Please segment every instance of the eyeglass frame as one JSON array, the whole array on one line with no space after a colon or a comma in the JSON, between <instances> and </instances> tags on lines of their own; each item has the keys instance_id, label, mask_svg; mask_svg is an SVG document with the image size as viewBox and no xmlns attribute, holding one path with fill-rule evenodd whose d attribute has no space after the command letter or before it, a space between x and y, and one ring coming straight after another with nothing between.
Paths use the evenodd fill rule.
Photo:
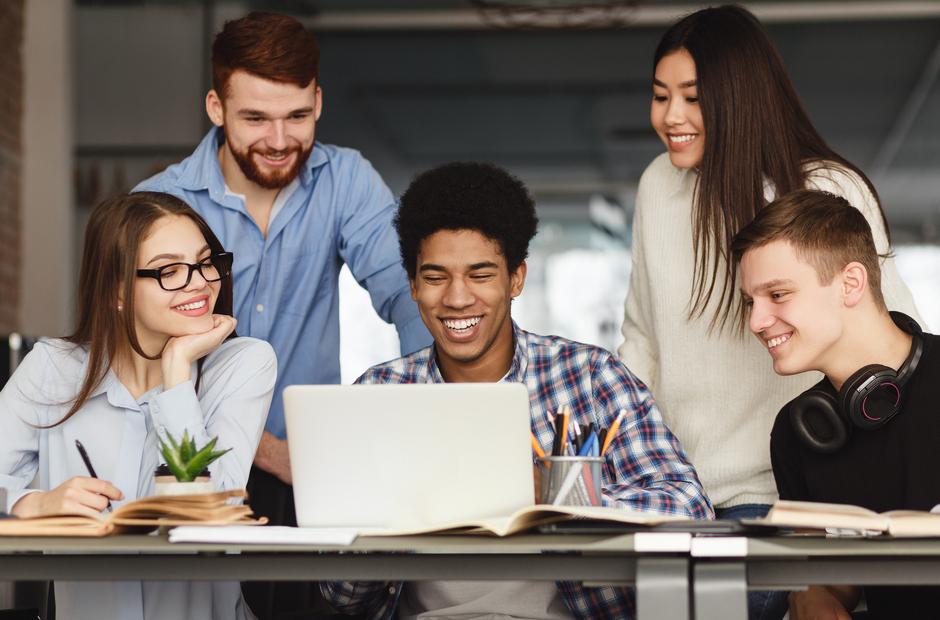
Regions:
<instances>
[{"instance_id":1,"label":"eyeglass frame","mask_svg":"<svg viewBox=\"0 0 940 620\"><path fill-rule=\"evenodd\" d=\"M173 292L184 289L190 284L194 271L199 271L201 277L207 282L218 282L230 276L233 262L233 252L219 252L210 255L208 259L219 272L219 277L214 279L206 278L202 270L205 265L205 259L201 262L195 264L183 262L178 262L167 264L155 269L137 269L136 272L137 277L146 277L155 279L162 290ZM185 283L178 287L170 289L166 288L163 283L161 274L163 270L172 267L180 267L184 266L188 268L188 273ZM217 258L227 261L224 265L227 268L223 271L215 262Z\"/></svg>"}]
</instances>

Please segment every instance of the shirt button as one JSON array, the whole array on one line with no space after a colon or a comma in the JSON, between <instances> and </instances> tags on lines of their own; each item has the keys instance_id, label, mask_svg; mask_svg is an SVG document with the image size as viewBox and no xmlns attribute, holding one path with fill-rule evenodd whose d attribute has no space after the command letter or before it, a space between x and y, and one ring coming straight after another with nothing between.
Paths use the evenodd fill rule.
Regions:
<instances>
[{"instance_id":1,"label":"shirt button","mask_svg":"<svg viewBox=\"0 0 940 620\"><path fill-rule=\"evenodd\" d=\"M257 304L256 307L256 311L260 313L263 312L264 308L263 304Z\"/></svg>"},{"instance_id":2,"label":"shirt button","mask_svg":"<svg viewBox=\"0 0 940 620\"><path fill-rule=\"evenodd\" d=\"M388 593L394 595L396 592L396 588L393 586L388 588Z\"/></svg>"}]
</instances>

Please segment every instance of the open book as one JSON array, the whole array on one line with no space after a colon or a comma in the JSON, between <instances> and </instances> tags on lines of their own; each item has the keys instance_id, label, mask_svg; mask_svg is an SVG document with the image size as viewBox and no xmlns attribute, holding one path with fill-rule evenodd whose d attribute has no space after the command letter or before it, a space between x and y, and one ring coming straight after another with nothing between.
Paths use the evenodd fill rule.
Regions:
<instances>
[{"instance_id":1,"label":"open book","mask_svg":"<svg viewBox=\"0 0 940 620\"><path fill-rule=\"evenodd\" d=\"M897 510L879 513L853 505L779 500L773 506L765 518L754 521L778 526L803 528L822 529L830 528L877 532L896 537L940 537L940 514L921 511Z\"/></svg>"},{"instance_id":2,"label":"open book","mask_svg":"<svg viewBox=\"0 0 940 620\"><path fill-rule=\"evenodd\" d=\"M0 536L68 536L99 537L134 529L151 529L164 526L191 525L261 525L267 522L267 518L253 519L251 507L244 504L231 504L228 500L235 498L245 499L248 493L239 489L206 494L148 497L130 501L99 517L92 517L81 515L61 515L22 519L13 518L0 520Z\"/></svg>"},{"instance_id":3,"label":"open book","mask_svg":"<svg viewBox=\"0 0 940 620\"><path fill-rule=\"evenodd\" d=\"M533 505L519 509L509 516L493 517L420 527L397 529L360 529L359 535L396 536L435 533L487 534L499 536L506 536L534 528L546 524L575 519L612 522L653 526L669 521L681 521L689 519L682 516L634 511L613 507L591 506Z\"/></svg>"}]
</instances>

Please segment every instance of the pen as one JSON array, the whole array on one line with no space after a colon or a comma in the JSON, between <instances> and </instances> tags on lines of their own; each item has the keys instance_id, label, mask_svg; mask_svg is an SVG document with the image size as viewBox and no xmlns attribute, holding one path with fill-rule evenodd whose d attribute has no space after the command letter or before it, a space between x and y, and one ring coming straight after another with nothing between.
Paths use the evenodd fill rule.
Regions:
<instances>
[{"instance_id":1,"label":"pen","mask_svg":"<svg viewBox=\"0 0 940 620\"><path fill-rule=\"evenodd\" d=\"M584 443L578 451L578 456L594 456L594 448L597 444L597 435L594 434L594 431L591 431L591 434L584 441Z\"/></svg>"},{"instance_id":2,"label":"pen","mask_svg":"<svg viewBox=\"0 0 940 620\"><path fill-rule=\"evenodd\" d=\"M75 444L78 451L90 476L93 478L97 479L98 477L84 448L80 441L76 439ZM106 511L110 512L113 510L109 498L108 501Z\"/></svg>"}]
</instances>

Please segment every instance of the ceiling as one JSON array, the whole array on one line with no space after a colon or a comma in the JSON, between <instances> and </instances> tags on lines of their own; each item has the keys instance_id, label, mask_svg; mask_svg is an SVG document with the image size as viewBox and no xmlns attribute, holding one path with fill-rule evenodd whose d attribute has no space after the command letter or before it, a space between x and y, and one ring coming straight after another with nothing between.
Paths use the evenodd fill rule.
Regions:
<instances>
[{"instance_id":1,"label":"ceiling","mask_svg":"<svg viewBox=\"0 0 940 620\"><path fill-rule=\"evenodd\" d=\"M142 0L83 0L78 2L79 46L101 44L86 32L99 17L118 10L131 33L135 14L143 21L156 12L185 10L215 26L255 5L295 13L317 31L322 46L321 76L326 108L318 130L320 139L361 149L398 192L417 171L445 161L474 159L496 162L513 170L533 188L541 206L562 216L584 214L591 194L610 194L630 209L636 183L646 164L664 149L648 125L651 55L666 24L696 6L681 2L617 3L607 11L605 25L594 21L584 28L532 28L534 12L481 11L480 3L457 0L284 0L257 2ZM940 228L940 2L828 2L749 2L766 24L814 121L831 146L872 175L896 233L911 239L938 240ZM96 138L78 127L79 152L94 152ZM96 113L87 95L78 95L79 121ZM541 11L550 24L577 18ZM198 140L195 129L175 143ZM203 121L200 106L191 104L193 117ZM79 64L95 55L78 49ZM196 102L206 84L193 84ZM190 37L205 36L207 29L196 29ZM506 28L507 23L526 24L528 28ZM149 138L150 146L159 147L160 138Z\"/></svg>"}]
</instances>

